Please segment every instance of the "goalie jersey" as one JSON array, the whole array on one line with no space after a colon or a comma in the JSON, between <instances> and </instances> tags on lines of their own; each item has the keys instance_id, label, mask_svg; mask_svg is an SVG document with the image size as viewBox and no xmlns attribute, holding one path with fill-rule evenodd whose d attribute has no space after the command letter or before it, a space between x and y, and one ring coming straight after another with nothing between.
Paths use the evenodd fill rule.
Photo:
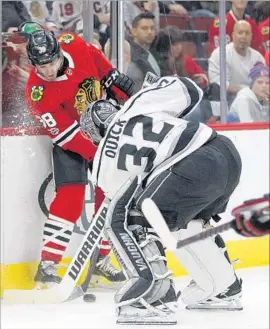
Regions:
<instances>
[{"instance_id":1,"label":"goalie jersey","mask_svg":"<svg viewBox=\"0 0 270 329\"><path fill-rule=\"evenodd\" d=\"M100 143L94 161L92 176L94 183L100 187L108 198L112 199L120 188L132 177L140 174L143 178L149 174L148 183L163 171L190 154L214 137L216 133L209 127L201 123L189 122L180 118L191 111L200 101L202 97L202 90L191 80L187 78L171 77L163 77L151 86L140 91L130 98L114 118L107 130L105 136Z\"/></svg>"}]
</instances>

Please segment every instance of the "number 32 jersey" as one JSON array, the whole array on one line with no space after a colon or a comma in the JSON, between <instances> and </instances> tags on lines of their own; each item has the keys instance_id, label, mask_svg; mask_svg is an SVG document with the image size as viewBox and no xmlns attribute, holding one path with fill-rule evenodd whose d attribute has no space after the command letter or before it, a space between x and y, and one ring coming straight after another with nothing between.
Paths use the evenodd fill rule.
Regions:
<instances>
[{"instance_id":1,"label":"number 32 jersey","mask_svg":"<svg viewBox=\"0 0 270 329\"><path fill-rule=\"evenodd\" d=\"M204 124L194 123L178 118L188 112L194 105L194 98L199 102L202 96L202 91L190 80L186 78L170 77L164 77L151 86L142 90L129 99L113 120L98 148L94 161L92 177L94 183L100 187L108 198L112 199L120 188L132 177L138 175L146 176L151 172L153 177L157 175L199 148L211 138L215 132Z\"/></svg>"}]
</instances>

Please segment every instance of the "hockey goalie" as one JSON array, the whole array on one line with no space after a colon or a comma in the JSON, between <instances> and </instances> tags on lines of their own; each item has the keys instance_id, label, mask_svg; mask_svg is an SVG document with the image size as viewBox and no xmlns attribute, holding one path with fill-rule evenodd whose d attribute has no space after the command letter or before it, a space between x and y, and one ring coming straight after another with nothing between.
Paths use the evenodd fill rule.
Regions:
<instances>
[{"instance_id":1,"label":"hockey goalie","mask_svg":"<svg viewBox=\"0 0 270 329\"><path fill-rule=\"evenodd\" d=\"M93 177L95 184L103 190L107 198L111 200L106 219L106 232L120 263L128 278L127 283L114 295L118 314L118 323L147 324L171 324L176 323L175 315L178 295L173 284L172 273L168 270L163 246L160 240L148 223L141 210L142 201L150 197L159 208L170 230L182 238L203 231L212 217L219 221L219 214L225 211L229 198L238 184L241 173L241 160L238 152L231 141L204 124L186 121L182 118L194 109L202 98L203 92L194 82L187 78L167 76L160 79L131 97L120 110L107 100L101 100L91 103L81 118L81 129L98 147L93 166ZM242 282L236 275L226 251L224 242L219 235L214 238L201 241L180 249L176 255L192 277L192 281L181 293L182 302L189 308L203 308L242 309L240 298L242 290Z\"/></svg>"}]
</instances>

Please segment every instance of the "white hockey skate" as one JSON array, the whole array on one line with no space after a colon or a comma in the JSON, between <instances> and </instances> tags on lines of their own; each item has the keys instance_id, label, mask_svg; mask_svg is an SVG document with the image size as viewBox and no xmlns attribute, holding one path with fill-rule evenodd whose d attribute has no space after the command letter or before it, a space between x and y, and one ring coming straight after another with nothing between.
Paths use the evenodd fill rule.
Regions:
<instances>
[{"instance_id":1,"label":"white hockey skate","mask_svg":"<svg viewBox=\"0 0 270 329\"><path fill-rule=\"evenodd\" d=\"M150 305L145 300L141 299L140 302L135 305L122 306L117 309L117 316L118 314L117 324L150 325L173 325L177 324L175 313L178 307L178 298L179 294L176 295L175 287L172 280L170 288L164 297Z\"/></svg>"},{"instance_id":2,"label":"white hockey skate","mask_svg":"<svg viewBox=\"0 0 270 329\"><path fill-rule=\"evenodd\" d=\"M238 310L243 310L243 307L241 302L242 290L242 280L237 278L235 282L225 291L214 297L203 302L186 306L186 309L191 310L197 309L210 310L208 309L215 310L226 310L233 311ZM193 281L190 283L195 285L197 284Z\"/></svg>"},{"instance_id":3,"label":"white hockey skate","mask_svg":"<svg viewBox=\"0 0 270 329\"><path fill-rule=\"evenodd\" d=\"M162 304L156 307L149 304L145 300L140 300L141 307L131 306L131 305L119 307L117 310L117 324L136 325L173 325L177 324L177 319L176 321L175 313L169 308Z\"/></svg>"}]
</instances>

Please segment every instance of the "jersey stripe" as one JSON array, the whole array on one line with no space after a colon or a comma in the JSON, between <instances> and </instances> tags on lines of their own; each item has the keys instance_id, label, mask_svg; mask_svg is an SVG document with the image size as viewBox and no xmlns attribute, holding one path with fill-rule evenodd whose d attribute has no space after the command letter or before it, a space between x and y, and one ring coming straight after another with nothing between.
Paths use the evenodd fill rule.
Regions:
<instances>
[{"instance_id":1,"label":"jersey stripe","mask_svg":"<svg viewBox=\"0 0 270 329\"><path fill-rule=\"evenodd\" d=\"M52 139L53 143L58 145L61 146L68 142L69 141L75 136L78 131L80 131L80 127L77 121L73 121L75 122L70 126L67 128L61 133L56 137Z\"/></svg>"}]
</instances>

